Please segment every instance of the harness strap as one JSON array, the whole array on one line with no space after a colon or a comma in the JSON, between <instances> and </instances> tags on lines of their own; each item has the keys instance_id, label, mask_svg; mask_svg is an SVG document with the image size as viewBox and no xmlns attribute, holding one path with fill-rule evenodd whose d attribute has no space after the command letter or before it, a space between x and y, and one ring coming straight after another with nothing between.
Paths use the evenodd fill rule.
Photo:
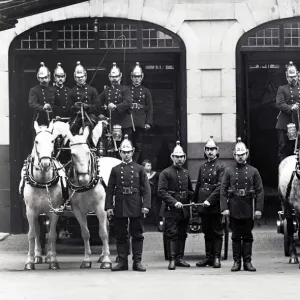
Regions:
<instances>
[{"instance_id":1,"label":"harness strap","mask_svg":"<svg viewBox=\"0 0 300 300\"><path fill-rule=\"evenodd\" d=\"M286 199L286 201L288 201L290 196L292 184L296 171L294 170L292 173L290 180L287 186Z\"/></svg>"}]
</instances>

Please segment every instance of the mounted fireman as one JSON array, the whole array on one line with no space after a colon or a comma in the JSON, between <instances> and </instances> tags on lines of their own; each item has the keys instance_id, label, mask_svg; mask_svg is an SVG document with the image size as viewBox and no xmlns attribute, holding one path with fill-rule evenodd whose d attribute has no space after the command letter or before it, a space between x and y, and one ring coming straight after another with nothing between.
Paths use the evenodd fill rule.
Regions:
<instances>
[{"instance_id":1,"label":"mounted fireman","mask_svg":"<svg viewBox=\"0 0 300 300\"><path fill-rule=\"evenodd\" d=\"M252 232L255 218L260 218L262 214L264 203L264 192L261 178L257 169L247 164L247 159L249 155L249 150L239 137L233 153L236 164L228 167L225 170L220 193L221 211L223 215L229 215L232 232L232 247L234 264L231 270L233 272L241 270L241 260L243 257L243 266L245 271L256 271L256 269L251 265L253 237Z\"/></svg>"},{"instance_id":2,"label":"mounted fireman","mask_svg":"<svg viewBox=\"0 0 300 300\"><path fill-rule=\"evenodd\" d=\"M121 85L122 74L120 70L114 62L112 67L108 76L111 83L111 87L105 87L100 96L101 104L105 112L106 116L110 118L111 126L112 126L111 130L114 130L114 126L116 128L121 126L122 134L123 136L127 134L130 140L132 140L132 127L133 125L132 120L131 109L132 101L129 88L125 86Z\"/></svg>"},{"instance_id":3,"label":"mounted fireman","mask_svg":"<svg viewBox=\"0 0 300 300\"><path fill-rule=\"evenodd\" d=\"M144 77L144 73L138 61L136 64L131 73L131 77L132 83L131 87L132 103L132 114L134 127L132 139L133 143L135 147L135 152L133 158L134 161L139 162L139 157L142 150L142 144L144 131L150 129L152 125L153 121L153 104L151 94L149 90L145 87L141 85Z\"/></svg>"},{"instance_id":4,"label":"mounted fireman","mask_svg":"<svg viewBox=\"0 0 300 300\"><path fill-rule=\"evenodd\" d=\"M49 85L51 74L49 70L45 65L44 62L40 62L40 67L37 73L37 78L40 84L30 89L29 96L29 100L28 102L30 107L34 109L34 115L33 120L37 120L39 125L48 125L53 117L53 113L52 109L54 105L55 96L56 90Z\"/></svg>"},{"instance_id":5,"label":"mounted fireman","mask_svg":"<svg viewBox=\"0 0 300 300\"><path fill-rule=\"evenodd\" d=\"M59 61L53 75L54 77L54 86L56 90L55 105L54 109L55 113L56 116L63 117L69 117L70 115L69 107L70 103L70 98L71 90L70 88L65 86L64 84L66 79L66 74L63 68L62 67L60 62Z\"/></svg>"},{"instance_id":6,"label":"mounted fireman","mask_svg":"<svg viewBox=\"0 0 300 300\"><path fill-rule=\"evenodd\" d=\"M186 156L178 140L171 156L174 165L167 168L160 173L158 185L158 193L165 205L164 211L165 223L165 234L167 243L169 261L168 270L175 270L176 266L181 267L190 267L190 265L183 260L190 215L190 207L183 207L183 204L189 204L193 194L192 184L187 170L182 167L186 159Z\"/></svg>"},{"instance_id":7,"label":"mounted fireman","mask_svg":"<svg viewBox=\"0 0 300 300\"><path fill-rule=\"evenodd\" d=\"M72 88L70 97L71 107L71 115L72 113L70 125L72 134L78 134L81 127L87 125L93 127L97 122L97 117L100 113L101 105L98 93L96 89L86 84L87 77L87 73L84 67L81 64L78 60L74 73L74 78L76 82L76 86Z\"/></svg>"},{"instance_id":8,"label":"mounted fireman","mask_svg":"<svg viewBox=\"0 0 300 300\"><path fill-rule=\"evenodd\" d=\"M149 182L144 168L140 165L132 161L134 150L132 144L129 140L126 134L121 144L119 150L122 159L122 163L112 168L107 188L105 207L109 216L114 215L114 230L116 241L119 263L110 270L117 271L128 270L129 241L128 234L128 218L130 223L129 232L132 238L133 270L142 272L146 270L141 263L142 258L143 244L144 237L143 232L144 214L148 213L151 207L151 191Z\"/></svg>"},{"instance_id":9,"label":"mounted fireman","mask_svg":"<svg viewBox=\"0 0 300 300\"><path fill-rule=\"evenodd\" d=\"M196 264L197 267L213 266L215 268L221 268L220 258L223 240L222 217L220 210L220 189L224 171L224 165L218 160L219 154L219 148L211 136L204 148L204 157L206 158L206 162L200 166L194 197L194 203L203 203L204 207L198 206L198 211L201 217L202 223L202 230L204 234L206 255L204 259Z\"/></svg>"},{"instance_id":10,"label":"mounted fireman","mask_svg":"<svg viewBox=\"0 0 300 300\"><path fill-rule=\"evenodd\" d=\"M284 158L293 154L294 150L294 141L288 139L287 132L287 125L291 123L295 120L296 121L296 125L298 128L298 122L297 113L300 107L299 103L300 99L300 88L298 82L298 72L296 67L291 60L287 68L286 73L286 77L288 84L279 87L277 92L276 99L276 106L280 111L277 118L276 128L278 133L278 155L280 163ZM293 118L294 115L297 118Z\"/></svg>"}]
</instances>

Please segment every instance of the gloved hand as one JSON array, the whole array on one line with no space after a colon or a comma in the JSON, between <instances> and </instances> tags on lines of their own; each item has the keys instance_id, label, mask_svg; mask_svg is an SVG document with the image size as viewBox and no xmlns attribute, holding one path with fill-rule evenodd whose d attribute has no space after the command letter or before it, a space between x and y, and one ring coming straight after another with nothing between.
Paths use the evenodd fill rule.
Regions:
<instances>
[{"instance_id":1,"label":"gloved hand","mask_svg":"<svg viewBox=\"0 0 300 300\"><path fill-rule=\"evenodd\" d=\"M254 216L256 219L260 219L262 216L262 212L260 211L255 211Z\"/></svg>"},{"instance_id":2,"label":"gloved hand","mask_svg":"<svg viewBox=\"0 0 300 300\"><path fill-rule=\"evenodd\" d=\"M115 110L116 109L116 105L113 103L109 103L108 108L110 110Z\"/></svg>"},{"instance_id":3,"label":"gloved hand","mask_svg":"<svg viewBox=\"0 0 300 300\"><path fill-rule=\"evenodd\" d=\"M230 211L228 210L224 210L221 214L225 216L229 216L230 215Z\"/></svg>"},{"instance_id":4,"label":"gloved hand","mask_svg":"<svg viewBox=\"0 0 300 300\"><path fill-rule=\"evenodd\" d=\"M205 200L204 203L203 201L204 207L209 207L210 205L209 201Z\"/></svg>"},{"instance_id":5,"label":"gloved hand","mask_svg":"<svg viewBox=\"0 0 300 300\"><path fill-rule=\"evenodd\" d=\"M89 110L90 109L90 105L89 105L85 103L83 103L83 109L85 110Z\"/></svg>"},{"instance_id":6,"label":"gloved hand","mask_svg":"<svg viewBox=\"0 0 300 300\"><path fill-rule=\"evenodd\" d=\"M177 201L179 202L176 202L175 206L174 204L175 208L179 209L183 207L181 202Z\"/></svg>"},{"instance_id":7,"label":"gloved hand","mask_svg":"<svg viewBox=\"0 0 300 300\"><path fill-rule=\"evenodd\" d=\"M80 108L82 104L82 102L77 102L73 105L77 108Z\"/></svg>"},{"instance_id":8,"label":"gloved hand","mask_svg":"<svg viewBox=\"0 0 300 300\"><path fill-rule=\"evenodd\" d=\"M49 103L45 103L47 104L44 104L43 109L45 111L52 111L51 105Z\"/></svg>"},{"instance_id":9,"label":"gloved hand","mask_svg":"<svg viewBox=\"0 0 300 300\"><path fill-rule=\"evenodd\" d=\"M110 217L114 215L113 209L108 209L107 212L107 216Z\"/></svg>"},{"instance_id":10,"label":"gloved hand","mask_svg":"<svg viewBox=\"0 0 300 300\"><path fill-rule=\"evenodd\" d=\"M151 125L147 124L145 124L145 130L149 130L151 127Z\"/></svg>"},{"instance_id":11,"label":"gloved hand","mask_svg":"<svg viewBox=\"0 0 300 300\"><path fill-rule=\"evenodd\" d=\"M291 108L293 110L299 110L299 103L295 103L297 104L293 104Z\"/></svg>"},{"instance_id":12,"label":"gloved hand","mask_svg":"<svg viewBox=\"0 0 300 300\"><path fill-rule=\"evenodd\" d=\"M142 208L142 210L141 210L143 214L145 214L149 213L149 209L147 208Z\"/></svg>"}]
</instances>

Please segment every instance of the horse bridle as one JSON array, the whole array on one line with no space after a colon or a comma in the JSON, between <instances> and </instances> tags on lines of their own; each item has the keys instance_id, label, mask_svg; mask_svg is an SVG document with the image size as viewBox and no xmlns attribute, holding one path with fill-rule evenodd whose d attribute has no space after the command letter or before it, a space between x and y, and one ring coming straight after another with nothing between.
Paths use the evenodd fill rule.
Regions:
<instances>
[{"instance_id":1,"label":"horse bridle","mask_svg":"<svg viewBox=\"0 0 300 300\"><path fill-rule=\"evenodd\" d=\"M75 166L75 162L74 162L72 154L71 155L71 159L73 166L74 169L77 175L86 175L90 173L90 168L91 162L93 159L93 158L90 148L89 149L89 154L90 156L88 168L87 172L78 172L78 171ZM85 142L81 142L77 143L70 143L70 148L75 145L89 145Z\"/></svg>"},{"instance_id":2,"label":"horse bridle","mask_svg":"<svg viewBox=\"0 0 300 300\"><path fill-rule=\"evenodd\" d=\"M51 156L49 157L50 156L46 156L40 157L40 155L37 149L36 142L34 144L35 150L38 160L38 164L41 169L41 160L47 158L45 159L50 159L50 161L52 161L53 151L51 152ZM45 130L43 131L39 131L36 135L36 137L39 133L43 132L46 132L52 135L53 133L51 131Z\"/></svg>"}]
</instances>

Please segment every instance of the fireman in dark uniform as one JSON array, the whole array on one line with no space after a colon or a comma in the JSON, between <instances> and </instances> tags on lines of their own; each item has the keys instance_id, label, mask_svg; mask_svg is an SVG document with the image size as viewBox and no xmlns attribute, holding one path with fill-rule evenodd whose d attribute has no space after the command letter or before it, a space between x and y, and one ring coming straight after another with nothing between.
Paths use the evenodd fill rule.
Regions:
<instances>
[{"instance_id":1,"label":"fireman in dark uniform","mask_svg":"<svg viewBox=\"0 0 300 300\"><path fill-rule=\"evenodd\" d=\"M48 125L54 115L52 109L54 105L55 95L56 91L55 88L49 85L51 74L49 70L42 61L40 67L37 74L37 78L40 84L30 89L29 96L29 100L28 102L30 107L34 109L34 115L33 120L37 120L39 125Z\"/></svg>"},{"instance_id":2,"label":"fireman in dark uniform","mask_svg":"<svg viewBox=\"0 0 300 300\"><path fill-rule=\"evenodd\" d=\"M100 95L101 104L107 117L111 118L111 126L121 126L123 136L128 135L129 140L132 140L132 126L133 126L131 113L131 109L132 101L129 88L120 84L121 82L122 74L119 69L114 62L109 74L109 79L111 83L111 86L104 89ZM113 128L110 129L113 130Z\"/></svg>"},{"instance_id":3,"label":"fireman in dark uniform","mask_svg":"<svg viewBox=\"0 0 300 300\"><path fill-rule=\"evenodd\" d=\"M224 167L222 163L220 163L218 159L219 155L219 149L211 136L210 140L207 143L204 148L204 155L207 160L204 164L200 166L194 197L194 203L203 203L205 206L198 206L198 211L201 217L202 223L202 228L204 235L206 256L203 260L196 263L197 267L213 266L215 268L220 268L221 266L220 259L223 239L222 220L222 216L220 210L220 189L224 171Z\"/></svg>"},{"instance_id":4,"label":"fireman in dark uniform","mask_svg":"<svg viewBox=\"0 0 300 300\"><path fill-rule=\"evenodd\" d=\"M65 86L64 83L66 79L66 74L61 66L61 63L57 63L57 67L54 71L54 80L55 84L54 86L56 90L56 95L54 103L54 111L56 116L63 117L69 117L70 115L69 104L70 106L70 96L71 90L70 88Z\"/></svg>"},{"instance_id":5,"label":"fireman in dark uniform","mask_svg":"<svg viewBox=\"0 0 300 300\"><path fill-rule=\"evenodd\" d=\"M287 67L286 76L288 84L279 87L277 92L276 99L276 107L280 110L279 114L277 118L276 128L278 133L278 156L280 162L288 156L293 155L294 149L294 141L290 141L287 136L287 125L290 123L295 122L298 127L298 121L297 112L300 106L299 104L300 98L300 88L298 82L298 73L296 68L291 61Z\"/></svg>"},{"instance_id":6,"label":"fireman in dark uniform","mask_svg":"<svg viewBox=\"0 0 300 300\"><path fill-rule=\"evenodd\" d=\"M131 77L132 83L131 87L132 103L132 113L134 128L132 141L135 148L133 159L134 161L139 162L139 157L142 150L142 143L144 131L150 129L152 125L153 121L153 104L151 94L149 90L145 87L141 85L144 75L143 71L138 62L136 62L136 65L131 73Z\"/></svg>"},{"instance_id":7,"label":"fireman in dark uniform","mask_svg":"<svg viewBox=\"0 0 300 300\"><path fill-rule=\"evenodd\" d=\"M70 108L72 116L70 123L70 127L72 134L78 134L80 129L83 125L93 127L97 124L97 116L100 114L101 106L98 93L96 89L86 84L87 77L87 73L78 60L74 73L74 78L77 84L72 88L70 98Z\"/></svg>"},{"instance_id":8,"label":"fireman in dark uniform","mask_svg":"<svg viewBox=\"0 0 300 300\"><path fill-rule=\"evenodd\" d=\"M251 263L253 238L252 231L254 224L254 218L260 218L262 214L264 203L264 194L262 182L260 175L257 169L247 164L247 159L249 155L249 151L244 143L241 142L241 138L239 138L233 153L236 163L236 164L225 169L223 180L221 186L220 196L221 206L221 211L223 215L230 215L230 224L232 231L232 245L234 264L231 271L241 271L241 258L243 258L243 262L244 270L249 271L256 271L256 270Z\"/></svg>"},{"instance_id":9,"label":"fireman in dark uniform","mask_svg":"<svg viewBox=\"0 0 300 300\"><path fill-rule=\"evenodd\" d=\"M126 134L120 146L119 152L122 159L122 163L112 168L108 184L105 205L108 216L114 215L114 228L119 262L116 266L112 268L112 271L117 271L128 270L129 241L128 232L128 219L129 221L129 232L132 238L133 270L143 272L146 270L141 263L143 247L143 242L144 238L143 233L144 214L148 213L151 207L151 192L148 178L143 167L132 161L134 149ZM114 194L116 198L113 200Z\"/></svg>"},{"instance_id":10,"label":"fireman in dark uniform","mask_svg":"<svg viewBox=\"0 0 300 300\"><path fill-rule=\"evenodd\" d=\"M169 254L169 261L168 270L175 270L176 266L181 267L190 267L190 265L183 260L190 215L190 207L183 207L183 204L188 204L192 198L193 192L192 184L187 170L182 167L186 159L186 156L178 140L171 156L174 165L167 168L160 173L158 185L158 194L159 196L165 204L164 214L165 220L165 234L167 242L167 247Z\"/></svg>"}]
</instances>

